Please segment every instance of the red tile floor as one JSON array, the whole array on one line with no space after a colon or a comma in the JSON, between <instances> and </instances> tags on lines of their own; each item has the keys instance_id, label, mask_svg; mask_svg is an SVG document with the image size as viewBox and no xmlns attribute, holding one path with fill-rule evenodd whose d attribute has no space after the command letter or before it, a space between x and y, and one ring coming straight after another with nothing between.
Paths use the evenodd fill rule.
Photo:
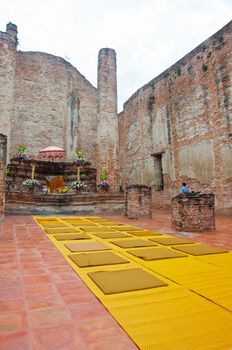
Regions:
<instances>
[{"instance_id":1,"label":"red tile floor","mask_svg":"<svg viewBox=\"0 0 232 350\"><path fill-rule=\"evenodd\" d=\"M39 228L29 216L12 216L6 218L0 226L0 349L5 350L132 350L137 349L133 342L85 285ZM171 229L169 212L164 210L155 210L153 214L154 220L130 220L122 216L109 216L122 222L136 226L187 237L214 246L220 246L232 250L232 217L217 217L216 221L217 231L208 233L178 233Z\"/></svg>"}]
</instances>

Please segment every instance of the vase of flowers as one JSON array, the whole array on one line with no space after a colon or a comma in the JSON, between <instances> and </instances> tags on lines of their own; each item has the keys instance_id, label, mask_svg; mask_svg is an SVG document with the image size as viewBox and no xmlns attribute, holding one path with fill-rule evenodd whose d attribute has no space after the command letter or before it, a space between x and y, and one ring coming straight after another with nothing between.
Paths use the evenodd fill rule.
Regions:
<instances>
[{"instance_id":1,"label":"vase of flowers","mask_svg":"<svg viewBox=\"0 0 232 350\"><path fill-rule=\"evenodd\" d=\"M28 189L29 192L33 192L35 188L38 184L38 181L34 179L28 179L24 181L23 182L22 184L24 188Z\"/></svg>"},{"instance_id":2,"label":"vase of flowers","mask_svg":"<svg viewBox=\"0 0 232 350\"><path fill-rule=\"evenodd\" d=\"M107 179L107 174L105 171L101 173L100 176L100 181L97 186L98 186L99 189L103 192L108 192L110 185L109 181Z\"/></svg>"},{"instance_id":3,"label":"vase of flowers","mask_svg":"<svg viewBox=\"0 0 232 350\"><path fill-rule=\"evenodd\" d=\"M87 186L85 185L84 184L84 183L80 181L75 181L71 183L70 187L71 189L77 191L75 192L80 193L82 189L85 189L83 188Z\"/></svg>"}]
</instances>

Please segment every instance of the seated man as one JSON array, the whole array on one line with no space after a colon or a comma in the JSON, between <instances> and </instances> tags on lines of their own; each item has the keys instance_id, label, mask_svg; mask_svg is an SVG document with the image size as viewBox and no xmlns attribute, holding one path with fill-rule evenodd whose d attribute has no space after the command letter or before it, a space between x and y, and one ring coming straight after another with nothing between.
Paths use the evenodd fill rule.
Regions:
<instances>
[{"instance_id":1,"label":"seated man","mask_svg":"<svg viewBox=\"0 0 232 350\"><path fill-rule=\"evenodd\" d=\"M180 193L183 194L189 193L189 188L188 188L186 183L184 182L183 181L182 186L180 189Z\"/></svg>"}]
</instances>

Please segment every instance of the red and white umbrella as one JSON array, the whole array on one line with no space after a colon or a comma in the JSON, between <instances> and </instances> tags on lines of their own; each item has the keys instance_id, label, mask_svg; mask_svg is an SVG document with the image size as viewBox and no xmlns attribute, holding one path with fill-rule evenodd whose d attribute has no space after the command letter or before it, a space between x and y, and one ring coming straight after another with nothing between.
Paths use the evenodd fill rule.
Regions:
<instances>
[{"instance_id":1,"label":"red and white umbrella","mask_svg":"<svg viewBox=\"0 0 232 350\"><path fill-rule=\"evenodd\" d=\"M64 158L65 157L65 153L64 149L57 147L53 146L49 146L45 148L40 150L39 152L39 156L42 158L48 158L53 160L56 159Z\"/></svg>"}]
</instances>

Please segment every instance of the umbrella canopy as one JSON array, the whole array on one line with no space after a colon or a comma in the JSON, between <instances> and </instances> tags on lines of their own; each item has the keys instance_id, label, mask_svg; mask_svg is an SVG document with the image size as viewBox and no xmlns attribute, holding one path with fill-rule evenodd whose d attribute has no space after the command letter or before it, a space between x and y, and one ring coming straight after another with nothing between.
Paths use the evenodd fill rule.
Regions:
<instances>
[{"instance_id":1,"label":"umbrella canopy","mask_svg":"<svg viewBox=\"0 0 232 350\"><path fill-rule=\"evenodd\" d=\"M60 158L64 158L65 157L65 153L64 149L57 147L53 146L49 146L45 148L40 150L39 152L39 156L42 158L49 158L53 160L54 159Z\"/></svg>"}]
</instances>

